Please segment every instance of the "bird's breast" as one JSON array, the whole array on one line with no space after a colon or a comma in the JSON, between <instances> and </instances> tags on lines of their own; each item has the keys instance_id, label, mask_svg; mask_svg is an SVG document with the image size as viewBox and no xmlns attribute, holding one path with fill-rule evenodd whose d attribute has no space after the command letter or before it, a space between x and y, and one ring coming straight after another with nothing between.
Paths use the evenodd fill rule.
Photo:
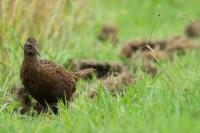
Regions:
<instances>
[{"instance_id":1,"label":"bird's breast","mask_svg":"<svg viewBox=\"0 0 200 133\"><path fill-rule=\"evenodd\" d=\"M20 78L21 76L22 83L25 87L26 89L31 90L35 88L37 88L37 84L38 78L36 70L31 67L27 66L25 66L21 68L21 73Z\"/></svg>"}]
</instances>

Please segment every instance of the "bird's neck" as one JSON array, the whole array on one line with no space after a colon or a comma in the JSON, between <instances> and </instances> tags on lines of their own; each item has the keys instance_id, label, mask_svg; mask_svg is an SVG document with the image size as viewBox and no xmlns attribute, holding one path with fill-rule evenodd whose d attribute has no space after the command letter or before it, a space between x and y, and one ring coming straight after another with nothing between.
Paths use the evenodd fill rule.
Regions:
<instances>
[{"instance_id":1,"label":"bird's neck","mask_svg":"<svg viewBox=\"0 0 200 133\"><path fill-rule=\"evenodd\" d=\"M34 68L38 66L39 64L39 60L37 56L32 56L26 55L25 54L23 63L27 65L29 67L33 67Z\"/></svg>"}]
</instances>

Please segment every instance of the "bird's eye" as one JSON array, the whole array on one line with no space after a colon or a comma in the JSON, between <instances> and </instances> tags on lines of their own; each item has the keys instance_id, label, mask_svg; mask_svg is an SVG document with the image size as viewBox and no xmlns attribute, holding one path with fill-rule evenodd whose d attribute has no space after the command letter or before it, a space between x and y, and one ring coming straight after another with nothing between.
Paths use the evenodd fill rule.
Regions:
<instances>
[{"instance_id":1,"label":"bird's eye","mask_svg":"<svg viewBox=\"0 0 200 133\"><path fill-rule=\"evenodd\" d=\"M28 44L27 46L28 48L32 48L32 45Z\"/></svg>"}]
</instances>

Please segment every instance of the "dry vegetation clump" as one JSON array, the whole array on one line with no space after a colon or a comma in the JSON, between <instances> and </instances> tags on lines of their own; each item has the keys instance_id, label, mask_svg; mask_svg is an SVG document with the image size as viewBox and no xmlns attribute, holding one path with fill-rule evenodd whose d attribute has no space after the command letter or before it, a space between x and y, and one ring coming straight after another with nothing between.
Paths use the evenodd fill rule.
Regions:
<instances>
[{"instance_id":1,"label":"dry vegetation clump","mask_svg":"<svg viewBox=\"0 0 200 133\"><path fill-rule=\"evenodd\" d=\"M150 73L154 76L156 75L157 71L156 65L155 63L160 60L164 60L171 56L172 54L176 52L181 53L185 53L185 52L187 49L198 48L198 45L194 44L193 40L192 40L189 38L182 36L173 36L172 38L155 41L149 41L145 39L135 40L127 41L129 42L125 43L121 50L121 54L122 56L135 61L135 59L141 58L144 62L144 65L140 68L146 72Z\"/></svg>"},{"instance_id":2,"label":"dry vegetation clump","mask_svg":"<svg viewBox=\"0 0 200 133\"><path fill-rule=\"evenodd\" d=\"M129 41L123 45L122 49L121 50L121 55L127 58L131 58L133 54L137 51L142 50L140 51L145 51L149 49L145 46L149 45L151 48L154 48L154 44L146 39L136 39L138 40L133 40Z\"/></svg>"},{"instance_id":3,"label":"dry vegetation clump","mask_svg":"<svg viewBox=\"0 0 200 133\"><path fill-rule=\"evenodd\" d=\"M155 46L155 49L158 49L163 51L167 49L168 44L168 40L166 39L162 39L164 40L159 40L154 42Z\"/></svg>"},{"instance_id":4,"label":"dry vegetation clump","mask_svg":"<svg viewBox=\"0 0 200 133\"><path fill-rule=\"evenodd\" d=\"M105 41L109 41L113 44L119 43L117 42L119 41L118 34L118 28L114 25L105 25L101 28L100 32L97 37L99 38L97 39L104 42Z\"/></svg>"},{"instance_id":5,"label":"dry vegetation clump","mask_svg":"<svg viewBox=\"0 0 200 133\"><path fill-rule=\"evenodd\" d=\"M186 27L185 32L188 37L194 38L199 36L200 34L200 20L195 20L197 21L194 21Z\"/></svg>"},{"instance_id":6,"label":"dry vegetation clump","mask_svg":"<svg viewBox=\"0 0 200 133\"><path fill-rule=\"evenodd\" d=\"M155 63L156 62L149 61L145 62L145 63L142 69L144 70L142 71L149 73L153 76L156 76L157 72L157 67Z\"/></svg>"},{"instance_id":7,"label":"dry vegetation clump","mask_svg":"<svg viewBox=\"0 0 200 133\"><path fill-rule=\"evenodd\" d=\"M134 83L135 81L134 77L129 73L128 72L124 72L122 73L117 76L110 76L102 80L101 81L100 83L97 81L94 83L87 85L86 89L88 89L85 92L86 96L90 98L94 98L97 94L98 93L98 89L101 88L104 90L108 89L108 91L109 91L111 95L115 95L117 93L121 95L125 95L124 94L126 90L125 88L129 85Z\"/></svg>"},{"instance_id":8,"label":"dry vegetation clump","mask_svg":"<svg viewBox=\"0 0 200 133\"><path fill-rule=\"evenodd\" d=\"M105 61L89 60L75 60L71 62L73 71L78 71L90 68L96 69L95 70L97 78L103 78L107 77L111 75L118 75L123 72L127 72L128 70L126 66L121 63L112 61L112 62Z\"/></svg>"},{"instance_id":9,"label":"dry vegetation clump","mask_svg":"<svg viewBox=\"0 0 200 133\"><path fill-rule=\"evenodd\" d=\"M157 62L155 61L166 59L167 57L168 56L166 51L158 49L154 49L146 51L140 53L141 57L146 60L151 61Z\"/></svg>"},{"instance_id":10,"label":"dry vegetation clump","mask_svg":"<svg viewBox=\"0 0 200 133\"><path fill-rule=\"evenodd\" d=\"M164 59L173 53L177 51L181 51L185 52L185 50L194 48L198 48L198 46L194 44L193 40L190 39L182 36L174 36L169 39L166 39L153 42L148 41L144 39L142 40L133 40L126 43L124 45L121 50L121 54L123 57L130 58L138 51L142 58L143 56L146 58L151 60L156 58L159 59Z\"/></svg>"},{"instance_id":11,"label":"dry vegetation clump","mask_svg":"<svg viewBox=\"0 0 200 133\"><path fill-rule=\"evenodd\" d=\"M167 57L166 46L167 48L167 42L164 40L159 41L155 42L149 41L146 39L140 39L135 40L132 40L125 43L121 50L121 54L122 56L132 60L142 59L144 62L144 64L140 66L142 70L155 76L157 72L157 68L155 62L156 62L161 59L166 59Z\"/></svg>"},{"instance_id":12,"label":"dry vegetation clump","mask_svg":"<svg viewBox=\"0 0 200 133\"><path fill-rule=\"evenodd\" d=\"M192 40L189 38L188 38L181 36L175 36L170 39L169 40L167 48L167 52L170 54L176 52L176 51L180 52L180 51L184 53L187 49L189 49L198 48L199 46L195 44L194 44L193 40Z\"/></svg>"}]
</instances>

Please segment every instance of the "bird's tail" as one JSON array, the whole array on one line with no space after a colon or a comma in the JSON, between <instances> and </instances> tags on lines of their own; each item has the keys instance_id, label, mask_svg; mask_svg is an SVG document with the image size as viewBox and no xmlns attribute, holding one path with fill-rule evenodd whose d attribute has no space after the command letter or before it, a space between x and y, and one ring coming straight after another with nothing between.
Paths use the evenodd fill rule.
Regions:
<instances>
[{"instance_id":1,"label":"bird's tail","mask_svg":"<svg viewBox=\"0 0 200 133\"><path fill-rule=\"evenodd\" d=\"M93 73L94 73L95 69L91 68L88 68L88 69L81 70L77 72L74 73L75 77L76 82L77 81L84 77L85 77Z\"/></svg>"}]
</instances>

